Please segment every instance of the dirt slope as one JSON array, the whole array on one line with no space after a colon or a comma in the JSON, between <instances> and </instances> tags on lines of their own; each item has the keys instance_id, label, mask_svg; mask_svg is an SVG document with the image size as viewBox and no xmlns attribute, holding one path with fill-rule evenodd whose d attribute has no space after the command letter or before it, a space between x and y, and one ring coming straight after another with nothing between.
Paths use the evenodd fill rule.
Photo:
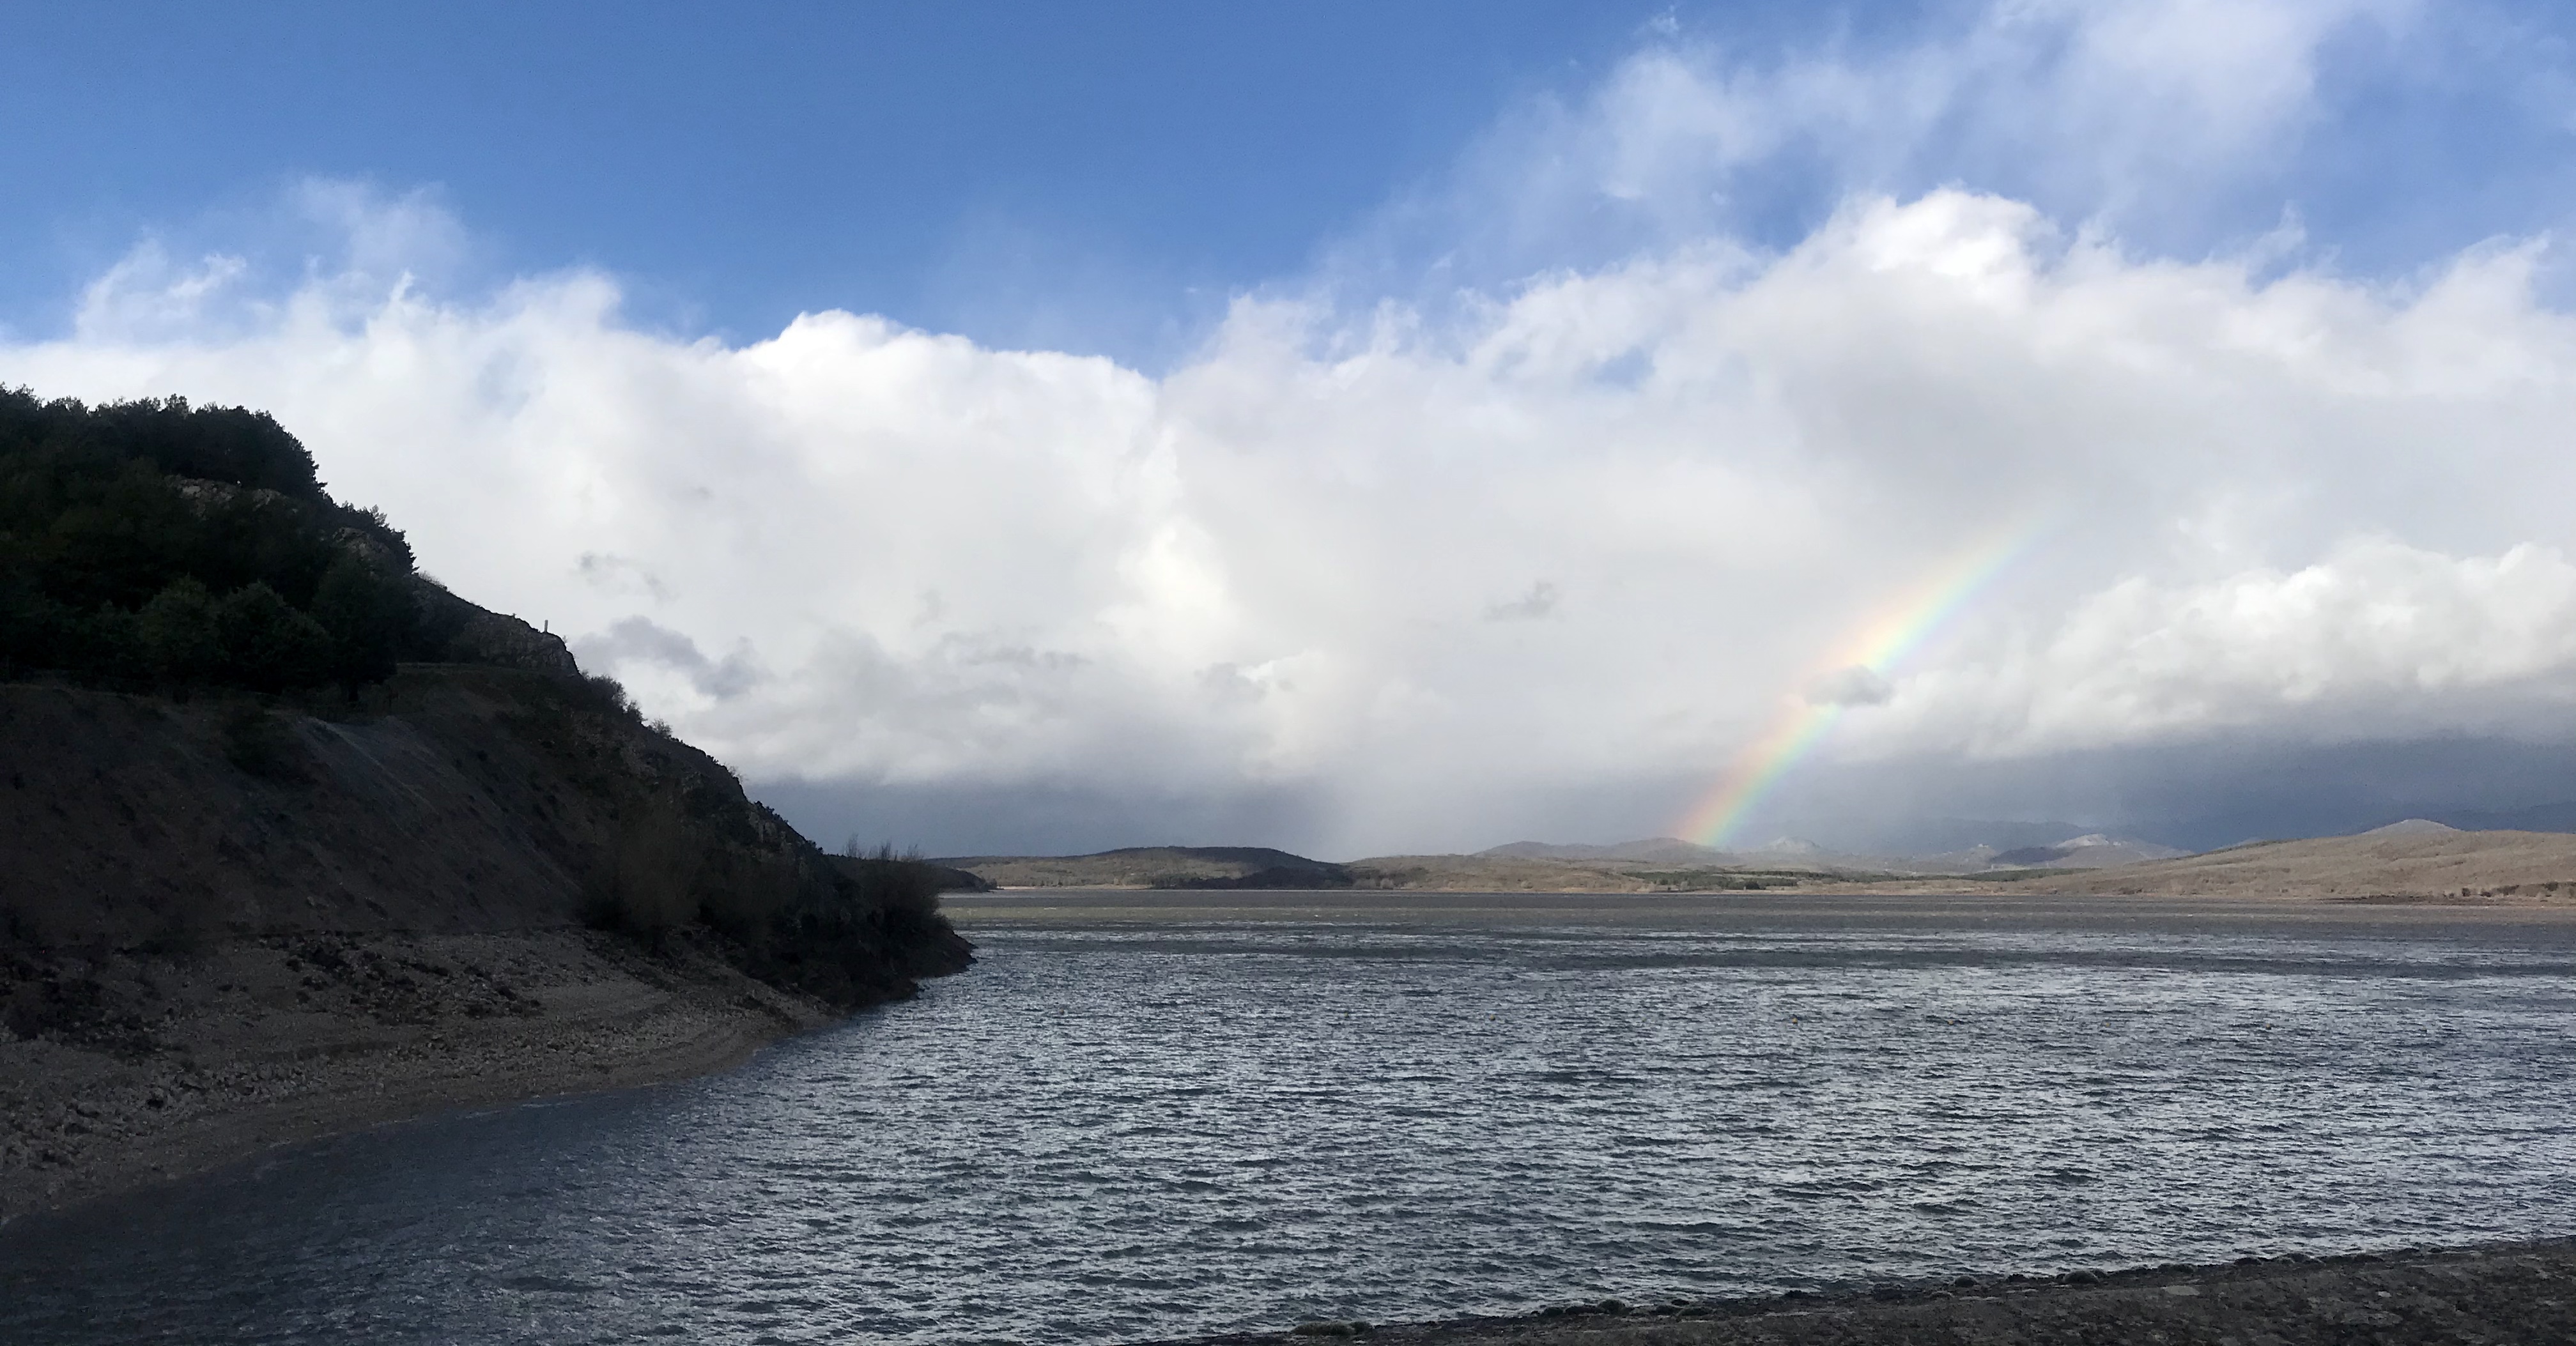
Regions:
<instances>
[{"instance_id":1,"label":"dirt slope","mask_svg":"<svg viewBox=\"0 0 2576 1346\"><path fill-rule=\"evenodd\" d=\"M912 976L962 967L965 948L917 895L874 894L744 792L724 766L616 708L592 704L580 679L504 667L413 665L353 707L328 696L304 705L204 697L187 703L61 686L0 684L0 828L11 863L0 869L0 948L145 947L183 950L213 941L295 933L483 933L611 924L645 935L711 919L746 950L748 972L855 1005L903 992Z\"/></svg>"},{"instance_id":2,"label":"dirt slope","mask_svg":"<svg viewBox=\"0 0 2576 1346\"><path fill-rule=\"evenodd\" d=\"M488 728L511 709L514 676L483 670L444 670L399 678L377 713L330 719L232 701L186 704L61 687L0 685L0 831L8 835L11 864L0 875L0 916L20 944L168 943L304 931L502 931L574 925L580 912L577 847L596 843L600 821L561 801L561 772L540 769L536 744ZM258 716L277 757L254 771L235 765L228 749L243 715Z\"/></svg>"}]
</instances>

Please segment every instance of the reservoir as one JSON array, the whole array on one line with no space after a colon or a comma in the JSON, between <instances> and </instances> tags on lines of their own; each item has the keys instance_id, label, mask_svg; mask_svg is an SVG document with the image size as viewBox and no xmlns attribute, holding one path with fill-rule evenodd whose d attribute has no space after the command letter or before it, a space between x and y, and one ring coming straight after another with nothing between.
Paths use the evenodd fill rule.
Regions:
<instances>
[{"instance_id":1,"label":"reservoir","mask_svg":"<svg viewBox=\"0 0 2576 1346\"><path fill-rule=\"evenodd\" d=\"M296 1342L1118 1342L1357 1316L1378 1321L1953 1276L2463 1243L2576 1231L2576 923L2566 911L2027 899L1004 893L950 901L981 962L910 1001L771 1049L730 1073L683 1084L426 1119L287 1151L182 1184L0 1228L0 1339L31 1343L233 1339Z\"/></svg>"}]
</instances>

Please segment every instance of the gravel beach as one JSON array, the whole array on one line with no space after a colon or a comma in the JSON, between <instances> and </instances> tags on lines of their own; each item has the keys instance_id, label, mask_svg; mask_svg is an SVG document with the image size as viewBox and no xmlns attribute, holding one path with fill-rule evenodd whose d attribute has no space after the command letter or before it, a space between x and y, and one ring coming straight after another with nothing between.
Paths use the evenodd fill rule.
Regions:
<instances>
[{"instance_id":1,"label":"gravel beach","mask_svg":"<svg viewBox=\"0 0 2576 1346\"><path fill-rule=\"evenodd\" d=\"M1575 1305L1524 1317L1381 1326L1327 1320L1282 1332L1204 1337L1169 1346L1238 1346L1345 1338L1408 1346L2043 1346L2071 1343L2157 1343L2165 1346L2437 1346L2450 1343L2557 1343L2576 1341L2576 1240L2348 1257L2265 1259L2214 1267L2166 1267L2035 1280L2018 1277L1890 1287L1832 1297L1801 1295L1730 1301Z\"/></svg>"},{"instance_id":2,"label":"gravel beach","mask_svg":"<svg viewBox=\"0 0 2576 1346\"><path fill-rule=\"evenodd\" d=\"M771 1040L841 1018L825 1004L754 981L701 947L677 936L653 954L627 940L582 929L477 935L294 936L239 942L180 954L1 955L0 1013L0 1220L215 1167L277 1145L449 1109L677 1079L729 1066Z\"/></svg>"}]
</instances>

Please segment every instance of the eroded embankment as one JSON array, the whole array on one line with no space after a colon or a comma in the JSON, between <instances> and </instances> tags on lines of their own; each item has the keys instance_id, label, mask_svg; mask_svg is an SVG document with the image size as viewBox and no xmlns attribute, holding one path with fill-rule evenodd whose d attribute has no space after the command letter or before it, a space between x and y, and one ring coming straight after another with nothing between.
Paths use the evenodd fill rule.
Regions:
<instances>
[{"instance_id":1,"label":"eroded embankment","mask_svg":"<svg viewBox=\"0 0 2576 1346\"><path fill-rule=\"evenodd\" d=\"M696 941L675 937L654 953L623 937L578 930L464 935L302 935L237 942L178 956L125 953L13 958L15 1031L0 1037L0 1220L202 1170L275 1146L438 1110L679 1078L726 1066L781 1035L830 1022L834 1007L751 980Z\"/></svg>"},{"instance_id":2,"label":"eroded embankment","mask_svg":"<svg viewBox=\"0 0 2576 1346\"><path fill-rule=\"evenodd\" d=\"M2048 1280L1963 1278L1947 1284L1892 1287L1837 1298L1808 1295L1635 1306L1616 1303L1574 1306L1525 1317L1369 1327L1358 1323L1315 1322L1287 1332L1206 1337L1173 1346L1246 1346L1341 1337L1412 1346L1678 1346L2056 1346L2061 1343L2159 1343L2163 1346L2428 1346L2447 1343L2556 1343L2576 1341L2576 1240L2356 1257L2253 1259L2218 1267L2163 1267L2100 1275L2086 1271Z\"/></svg>"}]
</instances>

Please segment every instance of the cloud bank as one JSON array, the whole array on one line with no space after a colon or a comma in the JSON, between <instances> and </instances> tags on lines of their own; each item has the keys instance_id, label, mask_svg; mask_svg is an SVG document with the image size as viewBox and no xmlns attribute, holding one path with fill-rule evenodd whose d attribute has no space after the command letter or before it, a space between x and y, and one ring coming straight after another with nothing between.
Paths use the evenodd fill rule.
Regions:
<instances>
[{"instance_id":1,"label":"cloud bank","mask_svg":"<svg viewBox=\"0 0 2576 1346\"><path fill-rule=\"evenodd\" d=\"M389 509L434 574L476 600L548 622L680 730L796 806L807 825L964 851L1224 838L1346 854L1663 829L1780 706L1818 696L1849 707L1819 769L1982 773L2080 758L2100 770L2251 736L2295 750L2469 736L2563 745L2576 686L2576 454L2576 323L2543 299L2547 238L2501 238L2396 278L2347 276L2275 239L2189 258L2142 248L2120 230L2158 192L2259 172L2309 115L2328 44L2409 21L2402 7L2202 3L2188 6L2007 7L1911 50L1738 66L1680 46L1641 50L1582 105L1481 146L1446 193L1482 190L1534 240L1586 195L1634 218L1806 144L1814 171L1849 184L1862 128L1894 119L1909 163L1946 137L1973 170L2033 118L2024 190L1844 188L1783 244L1684 207L1492 282L1442 283L1434 266L1355 300L1353 262L1398 225L1368 221L1310 277L1244 292L1194 357L1153 374L1078 354L990 349L872 316L824 311L746 345L653 332L622 319L615 279L567 271L470 297L437 292L404 271L407 239L452 249L462 232L428 203L317 185L311 209L345 221L347 250L278 285L234 257L179 263L149 244L91 286L68 333L0 347L0 379L86 399L174 393L270 408L314 449L335 492ZM2009 528L2045 538L1930 643L1884 675L1818 663L1918 577ZM1551 147L1512 175L1499 146Z\"/></svg>"}]
</instances>

